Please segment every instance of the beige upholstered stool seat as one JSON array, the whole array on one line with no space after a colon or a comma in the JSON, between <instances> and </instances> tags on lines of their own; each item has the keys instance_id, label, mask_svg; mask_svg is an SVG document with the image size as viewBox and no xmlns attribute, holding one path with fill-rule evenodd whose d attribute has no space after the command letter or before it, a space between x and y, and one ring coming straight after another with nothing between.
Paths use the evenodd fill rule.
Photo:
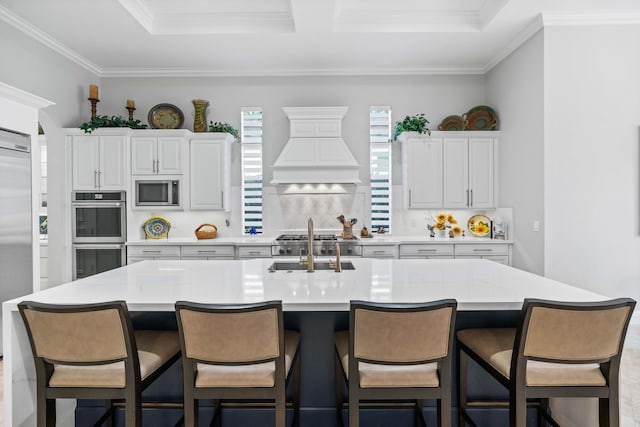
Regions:
<instances>
[{"instance_id":1,"label":"beige upholstered stool seat","mask_svg":"<svg viewBox=\"0 0 640 427\"><path fill-rule=\"evenodd\" d=\"M125 372L124 361L107 364L83 366L54 364L54 371L49 382L49 387L77 387L100 388L125 388ZM141 380L145 379L163 365L180 350L178 331L134 331L140 366Z\"/></svg>"},{"instance_id":2,"label":"beige upholstered stool seat","mask_svg":"<svg viewBox=\"0 0 640 427\"><path fill-rule=\"evenodd\" d=\"M439 387L440 382L437 370L437 363L432 363L412 365L389 365L359 362L360 387L364 388L377 387ZM336 349L345 375L348 380L349 364L349 331L340 331L335 334Z\"/></svg>"},{"instance_id":3,"label":"beige upholstered stool seat","mask_svg":"<svg viewBox=\"0 0 640 427\"><path fill-rule=\"evenodd\" d=\"M577 364L552 363L536 361L528 361L525 381L528 386L606 386L606 380L601 371L599 365L594 363ZM460 341L485 360L506 378L510 378L510 372L513 347L515 341L516 329L498 328L494 329L476 329L459 331L457 336Z\"/></svg>"},{"instance_id":4,"label":"beige upholstered stool seat","mask_svg":"<svg viewBox=\"0 0 640 427\"><path fill-rule=\"evenodd\" d=\"M195 388L210 387L274 387L275 383L275 373L276 369L274 361L245 365L216 365L201 363L197 363L197 370L195 382ZM285 346L285 372L288 377L300 340L300 335L298 332L285 330L284 334Z\"/></svg>"}]
</instances>

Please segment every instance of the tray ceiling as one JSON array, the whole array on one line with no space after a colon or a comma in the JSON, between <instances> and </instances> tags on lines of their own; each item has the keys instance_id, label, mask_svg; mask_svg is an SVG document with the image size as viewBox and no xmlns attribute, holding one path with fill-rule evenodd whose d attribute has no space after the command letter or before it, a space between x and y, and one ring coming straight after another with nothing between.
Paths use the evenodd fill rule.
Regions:
<instances>
[{"instance_id":1,"label":"tray ceiling","mask_svg":"<svg viewBox=\"0 0 640 427\"><path fill-rule=\"evenodd\" d=\"M303 0L0 0L0 25L12 25L101 76L176 75L315 75L402 74L482 74L545 25L640 24L640 1L629 0Z\"/></svg>"}]
</instances>

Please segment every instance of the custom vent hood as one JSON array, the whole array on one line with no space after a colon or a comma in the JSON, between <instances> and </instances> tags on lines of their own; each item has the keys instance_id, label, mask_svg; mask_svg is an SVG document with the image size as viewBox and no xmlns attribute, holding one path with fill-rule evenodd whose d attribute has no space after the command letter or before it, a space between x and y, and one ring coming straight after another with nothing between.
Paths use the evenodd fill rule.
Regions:
<instances>
[{"instance_id":1,"label":"custom vent hood","mask_svg":"<svg viewBox=\"0 0 640 427\"><path fill-rule=\"evenodd\" d=\"M360 183L359 174L359 166L342 137L342 120L349 107L282 107L290 122L290 138L277 159L273 167L273 177L272 184L351 184Z\"/></svg>"}]
</instances>

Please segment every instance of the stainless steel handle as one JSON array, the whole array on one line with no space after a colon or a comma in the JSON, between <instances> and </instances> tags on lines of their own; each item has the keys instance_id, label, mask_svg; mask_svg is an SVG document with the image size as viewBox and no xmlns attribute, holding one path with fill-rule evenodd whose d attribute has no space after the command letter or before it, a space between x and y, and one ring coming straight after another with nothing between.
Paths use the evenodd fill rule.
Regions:
<instances>
[{"instance_id":1,"label":"stainless steel handle","mask_svg":"<svg viewBox=\"0 0 640 427\"><path fill-rule=\"evenodd\" d=\"M126 246L123 244L74 244L72 249L93 249L122 249Z\"/></svg>"},{"instance_id":2,"label":"stainless steel handle","mask_svg":"<svg viewBox=\"0 0 640 427\"><path fill-rule=\"evenodd\" d=\"M259 255L262 253L259 251L249 251L248 253L251 255Z\"/></svg>"},{"instance_id":3,"label":"stainless steel handle","mask_svg":"<svg viewBox=\"0 0 640 427\"><path fill-rule=\"evenodd\" d=\"M159 174L159 160L156 160L156 173Z\"/></svg>"},{"instance_id":4,"label":"stainless steel handle","mask_svg":"<svg viewBox=\"0 0 640 427\"><path fill-rule=\"evenodd\" d=\"M94 188L98 188L98 184L97 177L98 171L96 170L94 170Z\"/></svg>"},{"instance_id":5,"label":"stainless steel handle","mask_svg":"<svg viewBox=\"0 0 640 427\"><path fill-rule=\"evenodd\" d=\"M159 250L144 250L141 252L146 253L152 253L159 254L163 251Z\"/></svg>"},{"instance_id":6,"label":"stainless steel handle","mask_svg":"<svg viewBox=\"0 0 640 427\"><path fill-rule=\"evenodd\" d=\"M466 205L469 206L470 206L469 199L470 201L469 196L469 189L467 189L466 192Z\"/></svg>"},{"instance_id":7,"label":"stainless steel handle","mask_svg":"<svg viewBox=\"0 0 640 427\"><path fill-rule=\"evenodd\" d=\"M102 174L100 170L96 171L98 172L98 188L101 188L102 185L101 184L102 179L101 178L101 174Z\"/></svg>"},{"instance_id":8,"label":"stainless steel handle","mask_svg":"<svg viewBox=\"0 0 640 427\"><path fill-rule=\"evenodd\" d=\"M410 207L412 204L412 191L413 190L409 189L409 201L408 203Z\"/></svg>"},{"instance_id":9,"label":"stainless steel handle","mask_svg":"<svg viewBox=\"0 0 640 427\"><path fill-rule=\"evenodd\" d=\"M119 202L97 202L93 201L89 202L83 202L77 201L72 203L73 208L74 207L84 208L105 207L121 207L123 203Z\"/></svg>"},{"instance_id":10,"label":"stainless steel handle","mask_svg":"<svg viewBox=\"0 0 640 427\"><path fill-rule=\"evenodd\" d=\"M199 250L196 252L201 253L210 253L215 254L216 252L216 250Z\"/></svg>"},{"instance_id":11,"label":"stainless steel handle","mask_svg":"<svg viewBox=\"0 0 640 427\"><path fill-rule=\"evenodd\" d=\"M383 250L382 250L374 250L373 253L376 254L383 254L387 252Z\"/></svg>"},{"instance_id":12,"label":"stainless steel handle","mask_svg":"<svg viewBox=\"0 0 640 427\"><path fill-rule=\"evenodd\" d=\"M437 249L419 249L418 252L437 252Z\"/></svg>"},{"instance_id":13,"label":"stainless steel handle","mask_svg":"<svg viewBox=\"0 0 640 427\"><path fill-rule=\"evenodd\" d=\"M470 205L468 206L473 206L473 189L471 189L470 192Z\"/></svg>"},{"instance_id":14,"label":"stainless steel handle","mask_svg":"<svg viewBox=\"0 0 640 427\"><path fill-rule=\"evenodd\" d=\"M155 174L157 173L156 168L156 161L155 158L152 162L152 173Z\"/></svg>"},{"instance_id":15,"label":"stainless steel handle","mask_svg":"<svg viewBox=\"0 0 640 427\"><path fill-rule=\"evenodd\" d=\"M474 252L491 252L494 250L489 248L485 249L474 248Z\"/></svg>"},{"instance_id":16,"label":"stainless steel handle","mask_svg":"<svg viewBox=\"0 0 640 427\"><path fill-rule=\"evenodd\" d=\"M221 205L224 209L225 206L224 205L224 192L225 191L221 190Z\"/></svg>"}]
</instances>

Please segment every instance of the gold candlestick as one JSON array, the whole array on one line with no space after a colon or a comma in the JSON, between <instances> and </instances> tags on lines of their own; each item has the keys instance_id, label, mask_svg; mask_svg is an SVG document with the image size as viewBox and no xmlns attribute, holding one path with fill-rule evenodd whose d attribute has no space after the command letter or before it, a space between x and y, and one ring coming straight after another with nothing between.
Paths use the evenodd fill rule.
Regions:
<instances>
[{"instance_id":1,"label":"gold candlestick","mask_svg":"<svg viewBox=\"0 0 640 427\"><path fill-rule=\"evenodd\" d=\"M96 108L97 103L101 101L100 100L96 98L91 97L87 99L91 102L91 119L95 118L96 116L97 109Z\"/></svg>"},{"instance_id":2,"label":"gold candlestick","mask_svg":"<svg viewBox=\"0 0 640 427\"><path fill-rule=\"evenodd\" d=\"M134 107L127 106L126 109L128 110L129 114L129 121L132 121L133 119L133 112L137 109Z\"/></svg>"}]
</instances>

